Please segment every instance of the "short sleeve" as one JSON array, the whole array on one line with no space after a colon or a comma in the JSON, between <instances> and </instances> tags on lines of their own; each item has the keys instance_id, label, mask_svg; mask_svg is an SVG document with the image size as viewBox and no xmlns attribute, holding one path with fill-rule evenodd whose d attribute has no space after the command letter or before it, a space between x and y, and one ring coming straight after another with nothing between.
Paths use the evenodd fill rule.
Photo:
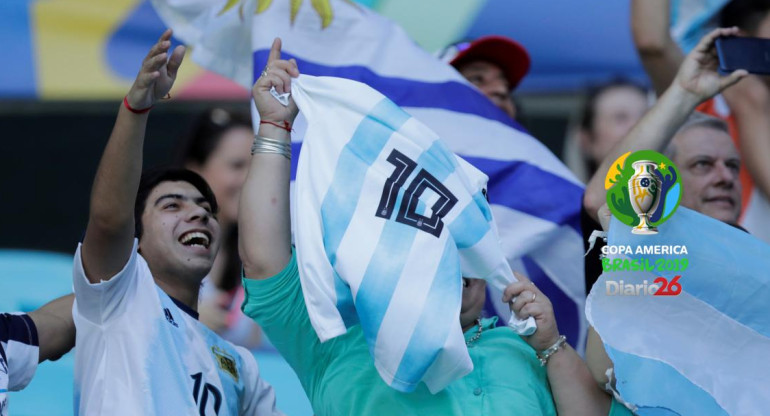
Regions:
<instances>
[{"instance_id":1,"label":"short sleeve","mask_svg":"<svg viewBox=\"0 0 770 416\"><path fill-rule=\"evenodd\" d=\"M73 285L76 299L74 308L77 314L96 325L105 325L125 312L127 306L136 296L137 290L145 278L151 279L148 267L137 251L138 240L134 239L131 255L122 270L110 279L96 283L91 283L86 276L82 261L82 244L79 245L75 255L73 273Z\"/></svg>"},{"instance_id":2,"label":"short sleeve","mask_svg":"<svg viewBox=\"0 0 770 416\"><path fill-rule=\"evenodd\" d=\"M245 415L269 415L282 416L284 414L276 408L276 400L275 393L271 385L264 381L260 376L258 365L253 355L244 347L235 347L239 353L243 362L242 370L245 387L244 395L241 406L240 414Z\"/></svg>"},{"instance_id":3,"label":"short sleeve","mask_svg":"<svg viewBox=\"0 0 770 416\"><path fill-rule=\"evenodd\" d=\"M39 353L37 329L32 319L27 315L0 314L0 340L7 365L8 387L9 391L17 391L26 387L34 375L39 361Z\"/></svg>"}]
</instances>

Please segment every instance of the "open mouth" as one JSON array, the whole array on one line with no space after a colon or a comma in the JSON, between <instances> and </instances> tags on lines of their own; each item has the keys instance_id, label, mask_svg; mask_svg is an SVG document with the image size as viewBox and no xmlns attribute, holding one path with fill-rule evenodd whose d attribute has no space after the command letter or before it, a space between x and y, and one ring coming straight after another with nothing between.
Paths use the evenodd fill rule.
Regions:
<instances>
[{"instance_id":1,"label":"open mouth","mask_svg":"<svg viewBox=\"0 0 770 416\"><path fill-rule=\"evenodd\" d=\"M209 248L210 244L211 238L206 232L198 231L190 231L186 233L179 237L179 242L186 246L197 247Z\"/></svg>"}]
</instances>

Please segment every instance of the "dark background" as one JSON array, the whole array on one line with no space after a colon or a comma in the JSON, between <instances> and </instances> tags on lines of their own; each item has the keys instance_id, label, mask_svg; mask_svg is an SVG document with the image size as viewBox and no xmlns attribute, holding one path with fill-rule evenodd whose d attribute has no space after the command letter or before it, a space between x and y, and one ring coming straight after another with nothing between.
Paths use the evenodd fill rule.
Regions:
<instances>
[{"instance_id":1,"label":"dark background","mask_svg":"<svg viewBox=\"0 0 770 416\"><path fill-rule=\"evenodd\" d=\"M43 250L73 253L85 230L88 212L90 190L99 159L109 136L120 102L79 102L18 103L4 102L0 105L0 222L0 248ZM184 135L197 114L212 106L217 106L233 110L248 111L248 105L241 102L179 102L160 103L153 111L149 119L144 151L144 168L173 162L174 149L180 137ZM552 114L536 114L523 108L521 123L560 156L567 122L566 117Z\"/></svg>"}]
</instances>

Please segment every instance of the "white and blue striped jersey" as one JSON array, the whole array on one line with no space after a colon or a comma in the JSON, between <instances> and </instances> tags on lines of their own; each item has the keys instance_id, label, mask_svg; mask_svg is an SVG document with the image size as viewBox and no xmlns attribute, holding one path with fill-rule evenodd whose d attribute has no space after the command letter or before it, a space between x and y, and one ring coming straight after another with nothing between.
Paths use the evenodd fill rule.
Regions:
<instances>
[{"instance_id":1,"label":"white and blue striped jersey","mask_svg":"<svg viewBox=\"0 0 770 416\"><path fill-rule=\"evenodd\" d=\"M500 289L515 280L501 247L492 214L485 195L487 176L451 152L435 133L378 92L364 84L346 79L303 75L292 83L292 95L309 123L297 169L293 207L298 264L306 305L311 322L322 342L344 333L349 326L360 322L379 374L388 385L400 391L412 392L421 381L435 393L473 369L459 321L462 293L461 276L484 279ZM518 330L533 332L534 320L522 322Z\"/></svg>"},{"instance_id":2,"label":"white and blue striped jersey","mask_svg":"<svg viewBox=\"0 0 770 416\"><path fill-rule=\"evenodd\" d=\"M224 340L197 320L197 313L165 293L156 285L146 262L138 253L136 240L131 257L121 271L108 281L92 284L87 280L82 264L80 245L75 255L73 278L76 298L72 313L76 327L75 414L82 415L196 415L205 416L264 415L281 415L275 407L275 395L270 385L260 378L257 363L251 353Z\"/></svg>"},{"instance_id":3,"label":"white and blue striped jersey","mask_svg":"<svg viewBox=\"0 0 770 416\"><path fill-rule=\"evenodd\" d=\"M35 325L31 318L27 315L0 314L0 416L8 416L8 391L17 391L23 389L31 380L36 370L39 358L39 353L37 333Z\"/></svg>"}]
</instances>

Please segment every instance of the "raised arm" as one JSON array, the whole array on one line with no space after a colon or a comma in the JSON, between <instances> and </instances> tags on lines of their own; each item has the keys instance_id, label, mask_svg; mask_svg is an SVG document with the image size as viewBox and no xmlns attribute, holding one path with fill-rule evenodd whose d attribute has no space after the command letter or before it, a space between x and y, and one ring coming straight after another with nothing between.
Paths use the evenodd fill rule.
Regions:
<instances>
[{"instance_id":1,"label":"raised arm","mask_svg":"<svg viewBox=\"0 0 770 416\"><path fill-rule=\"evenodd\" d=\"M284 153L286 144L290 144L290 132L281 126L291 125L299 111L292 98L285 107L271 95L270 90L273 86L279 94L291 92L291 78L300 76L295 61L280 60L281 40L276 38L272 46L266 68L253 87L252 94L262 122L259 127L247 178L241 193L238 219L239 235L239 250L244 269L244 274L247 278L264 279L279 273L288 263L291 257L291 235L289 202L290 160Z\"/></svg>"},{"instance_id":2,"label":"raised arm","mask_svg":"<svg viewBox=\"0 0 770 416\"><path fill-rule=\"evenodd\" d=\"M95 283L109 279L121 270L130 256L134 235L134 205L141 175L143 144L148 113L140 111L148 109L158 100L168 93L175 79L184 54L184 46L178 46L169 57L170 40L172 33L169 28L160 38L145 58L136 79L119 110L115 124L99 165L92 188L89 219L82 247L82 259L86 274L90 282Z\"/></svg>"},{"instance_id":3,"label":"raised arm","mask_svg":"<svg viewBox=\"0 0 770 416\"><path fill-rule=\"evenodd\" d=\"M770 151L770 89L766 83L757 76L749 76L743 82L728 90L723 94L736 120L740 143L739 151L742 160L759 190L763 193L766 198L770 199Z\"/></svg>"},{"instance_id":4,"label":"raised arm","mask_svg":"<svg viewBox=\"0 0 770 416\"><path fill-rule=\"evenodd\" d=\"M572 347L565 342L558 350L548 357L546 363L548 379L558 414L581 415L591 416L608 414L611 404L611 397L601 389L594 380L586 364ZM534 334L523 338L538 354L557 344L560 338L551 303L541 291L524 276L517 274L518 281L509 285L504 292L503 302L508 302L515 298L517 299L511 304L511 311L521 318L534 317L538 328Z\"/></svg>"},{"instance_id":5,"label":"raised arm","mask_svg":"<svg viewBox=\"0 0 770 416\"><path fill-rule=\"evenodd\" d=\"M651 80L656 93L659 97L673 81L676 76L679 67L685 58L682 52L670 35L670 7L669 0L632 0L631 9L631 24L634 43L647 74Z\"/></svg>"},{"instance_id":6,"label":"raised arm","mask_svg":"<svg viewBox=\"0 0 770 416\"><path fill-rule=\"evenodd\" d=\"M583 203L588 213L596 220L596 212L606 201L606 191L604 187L604 178L612 163L619 157L627 152L647 149L662 150L698 104L712 97L726 88L734 84L747 75L746 71L738 70L726 76L721 76L717 73L718 63L714 42L719 36L732 36L738 33L737 27L728 29L716 29L704 37L682 63L672 84L658 101L634 127L624 139L615 146L603 161L586 187Z\"/></svg>"},{"instance_id":7,"label":"raised arm","mask_svg":"<svg viewBox=\"0 0 770 416\"><path fill-rule=\"evenodd\" d=\"M75 295L71 294L56 299L46 304L40 308L28 314L35 324L38 336L39 352L39 362L46 360L56 360L73 348L75 344L75 327L72 315L72 309Z\"/></svg>"}]
</instances>

